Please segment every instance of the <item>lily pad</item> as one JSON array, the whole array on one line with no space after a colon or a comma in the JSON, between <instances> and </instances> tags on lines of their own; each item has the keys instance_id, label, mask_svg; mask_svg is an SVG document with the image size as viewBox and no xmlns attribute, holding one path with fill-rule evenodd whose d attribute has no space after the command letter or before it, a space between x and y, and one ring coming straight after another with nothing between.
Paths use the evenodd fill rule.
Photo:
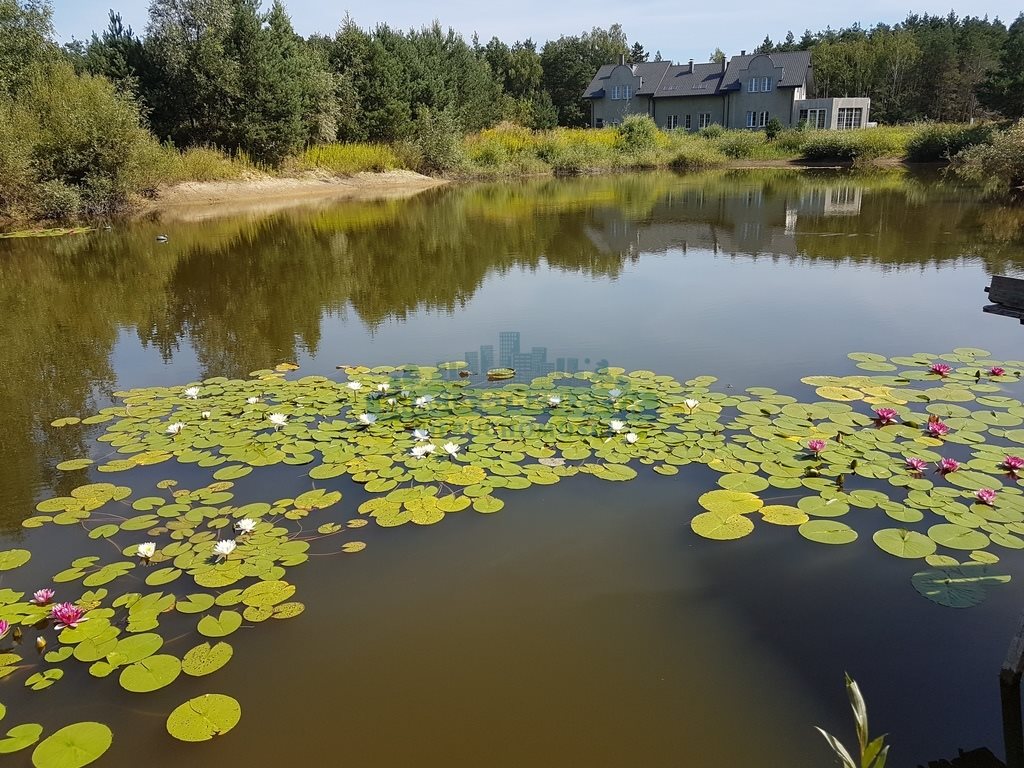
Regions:
<instances>
[{"instance_id":1,"label":"lily pad","mask_svg":"<svg viewBox=\"0 0 1024 768\"><path fill-rule=\"evenodd\" d=\"M200 742L224 735L237 725L241 716L241 707L235 698L221 694L208 694L189 700L176 708L168 717L166 725L169 734L179 740L189 742Z\"/></svg>"},{"instance_id":2,"label":"lily pad","mask_svg":"<svg viewBox=\"0 0 1024 768\"><path fill-rule=\"evenodd\" d=\"M858 538L857 532L844 523L832 520L812 520L801 525L798 530L801 536L808 539L822 544L839 545L850 544Z\"/></svg>"},{"instance_id":3,"label":"lily pad","mask_svg":"<svg viewBox=\"0 0 1024 768\"><path fill-rule=\"evenodd\" d=\"M92 763L108 751L113 741L113 734L108 726L95 722L81 722L63 727L42 741L33 751L32 760L34 768L80 768Z\"/></svg>"},{"instance_id":4,"label":"lily pad","mask_svg":"<svg viewBox=\"0 0 1024 768\"><path fill-rule=\"evenodd\" d=\"M897 557L910 559L923 558L936 552L936 543L930 538L918 532L902 529L890 528L877 531L872 538L876 545L884 551Z\"/></svg>"}]
</instances>

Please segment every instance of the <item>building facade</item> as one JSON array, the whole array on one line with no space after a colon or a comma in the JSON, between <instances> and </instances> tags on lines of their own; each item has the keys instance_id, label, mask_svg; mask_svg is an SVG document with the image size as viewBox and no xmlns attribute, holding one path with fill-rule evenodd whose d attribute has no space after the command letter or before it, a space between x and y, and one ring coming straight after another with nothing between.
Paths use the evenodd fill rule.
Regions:
<instances>
[{"instance_id":1,"label":"building facade","mask_svg":"<svg viewBox=\"0 0 1024 768\"><path fill-rule=\"evenodd\" d=\"M787 128L804 123L810 128L839 130L866 127L869 121L870 98L814 98L810 51L735 56L719 63L677 65L662 61L630 65L621 60L619 64L602 66L582 96L592 104L591 127L619 124L627 115L648 114L661 128L695 130L714 124L733 129L762 129L775 117Z\"/></svg>"}]
</instances>

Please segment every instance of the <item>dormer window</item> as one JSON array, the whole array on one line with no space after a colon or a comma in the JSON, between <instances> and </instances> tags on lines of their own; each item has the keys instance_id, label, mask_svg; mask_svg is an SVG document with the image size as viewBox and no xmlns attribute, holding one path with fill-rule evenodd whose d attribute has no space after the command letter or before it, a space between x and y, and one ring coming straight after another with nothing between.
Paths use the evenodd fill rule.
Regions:
<instances>
[{"instance_id":1,"label":"dormer window","mask_svg":"<svg viewBox=\"0 0 1024 768\"><path fill-rule=\"evenodd\" d=\"M759 92L760 80L759 78L751 78L749 82L748 88L748 92L754 93Z\"/></svg>"},{"instance_id":2,"label":"dormer window","mask_svg":"<svg viewBox=\"0 0 1024 768\"><path fill-rule=\"evenodd\" d=\"M623 87L620 85L614 85L612 93L612 100L622 100Z\"/></svg>"},{"instance_id":3,"label":"dormer window","mask_svg":"<svg viewBox=\"0 0 1024 768\"><path fill-rule=\"evenodd\" d=\"M633 88L629 85L621 86L623 85L615 85L612 90L612 100L630 100L633 95Z\"/></svg>"},{"instance_id":4,"label":"dormer window","mask_svg":"<svg viewBox=\"0 0 1024 768\"><path fill-rule=\"evenodd\" d=\"M626 100L630 100L633 94L633 90L631 86L628 85L624 87L624 97Z\"/></svg>"},{"instance_id":5,"label":"dormer window","mask_svg":"<svg viewBox=\"0 0 1024 768\"><path fill-rule=\"evenodd\" d=\"M762 92L770 92L772 89L772 78L767 76L762 78L761 87Z\"/></svg>"}]
</instances>

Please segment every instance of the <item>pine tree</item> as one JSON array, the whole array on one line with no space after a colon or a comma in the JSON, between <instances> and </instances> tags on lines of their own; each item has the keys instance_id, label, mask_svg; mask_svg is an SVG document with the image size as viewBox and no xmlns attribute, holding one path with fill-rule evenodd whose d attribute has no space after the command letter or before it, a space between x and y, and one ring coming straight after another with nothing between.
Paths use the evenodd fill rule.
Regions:
<instances>
[{"instance_id":1,"label":"pine tree","mask_svg":"<svg viewBox=\"0 0 1024 768\"><path fill-rule=\"evenodd\" d=\"M1024 118L1024 12L1009 27L1008 34L1001 50L998 69L991 74L982 86L979 94L983 104L1009 118Z\"/></svg>"},{"instance_id":2,"label":"pine tree","mask_svg":"<svg viewBox=\"0 0 1024 768\"><path fill-rule=\"evenodd\" d=\"M646 62L648 61L649 55L645 50L642 44L635 41L627 57L628 63L635 64Z\"/></svg>"}]
</instances>

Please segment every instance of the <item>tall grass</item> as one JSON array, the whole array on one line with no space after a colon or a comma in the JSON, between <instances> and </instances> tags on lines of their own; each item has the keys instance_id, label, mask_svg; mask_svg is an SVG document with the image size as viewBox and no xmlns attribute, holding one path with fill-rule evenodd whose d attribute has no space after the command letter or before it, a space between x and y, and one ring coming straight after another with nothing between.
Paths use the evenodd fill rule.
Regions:
<instances>
[{"instance_id":1,"label":"tall grass","mask_svg":"<svg viewBox=\"0 0 1024 768\"><path fill-rule=\"evenodd\" d=\"M322 169L338 175L350 175L362 172L381 172L398 169L405 167L395 150L391 146L375 143L333 143L314 146L308 149L297 158L297 165L302 169L311 170Z\"/></svg>"}]
</instances>

